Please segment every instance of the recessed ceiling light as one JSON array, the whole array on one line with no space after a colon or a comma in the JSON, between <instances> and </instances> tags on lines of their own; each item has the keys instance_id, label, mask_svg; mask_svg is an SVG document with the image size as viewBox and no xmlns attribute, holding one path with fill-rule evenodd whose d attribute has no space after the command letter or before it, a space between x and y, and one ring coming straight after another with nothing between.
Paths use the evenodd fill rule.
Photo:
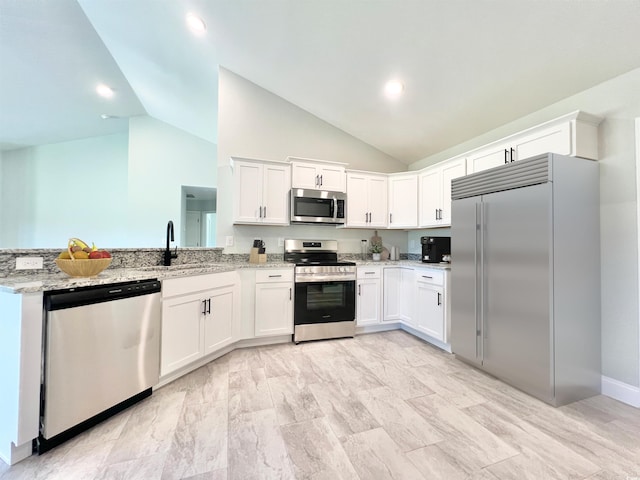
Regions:
<instances>
[{"instance_id":1,"label":"recessed ceiling light","mask_svg":"<svg viewBox=\"0 0 640 480\"><path fill-rule=\"evenodd\" d=\"M189 28L192 32L198 35L202 35L206 30L206 25L204 21L198 16L192 13L188 13L186 17L186 21Z\"/></svg>"},{"instance_id":2,"label":"recessed ceiling light","mask_svg":"<svg viewBox=\"0 0 640 480\"><path fill-rule=\"evenodd\" d=\"M384 89L387 97L392 98L396 98L402 93L404 89L404 85L400 81L396 80L392 80L387 82Z\"/></svg>"},{"instance_id":3,"label":"recessed ceiling light","mask_svg":"<svg viewBox=\"0 0 640 480\"><path fill-rule=\"evenodd\" d=\"M96 92L101 96L105 98L109 98L113 97L114 93L113 89L108 86L103 84L99 84L96 88Z\"/></svg>"}]
</instances>

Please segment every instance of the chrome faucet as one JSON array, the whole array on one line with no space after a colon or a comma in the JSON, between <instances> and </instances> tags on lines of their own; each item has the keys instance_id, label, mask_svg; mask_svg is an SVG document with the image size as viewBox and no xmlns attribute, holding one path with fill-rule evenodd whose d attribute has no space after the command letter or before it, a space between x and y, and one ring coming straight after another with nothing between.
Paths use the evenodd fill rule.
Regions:
<instances>
[{"instance_id":1,"label":"chrome faucet","mask_svg":"<svg viewBox=\"0 0 640 480\"><path fill-rule=\"evenodd\" d=\"M164 252L164 266L171 266L171 260L177 258L178 254L177 253L177 246L175 247L175 251L171 253L170 246L170 241L174 241L174 226L172 221L170 220L167 225L166 244L166 248Z\"/></svg>"}]
</instances>

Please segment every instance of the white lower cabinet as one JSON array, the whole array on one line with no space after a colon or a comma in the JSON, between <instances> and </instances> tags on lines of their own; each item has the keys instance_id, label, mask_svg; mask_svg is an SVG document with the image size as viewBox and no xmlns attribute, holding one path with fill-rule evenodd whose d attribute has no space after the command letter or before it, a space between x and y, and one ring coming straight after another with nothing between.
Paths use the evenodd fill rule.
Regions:
<instances>
[{"instance_id":1,"label":"white lower cabinet","mask_svg":"<svg viewBox=\"0 0 640 480\"><path fill-rule=\"evenodd\" d=\"M356 310L356 326L363 326L379 324L382 319L382 282L381 267L374 266L372 267L357 267L357 287Z\"/></svg>"},{"instance_id":2,"label":"white lower cabinet","mask_svg":"<svg viewBox=\"0 0 640 480\"><path fill-rule=\"evenodd\" d=\"M294 292L293 275L293 269L286 269L278 270L267 269L256 271L255 298L255 337L293 334L293 296Z\"/></svg>"},{"instance_id":3,"label":"white lower cabinet","mask_svg":"<svg viewBox=\"0 0 640 480\"><path fill-rule=\"evenodd\" d=\"M400 267L385 267L383 271L383 322L395 322L400 321L413 327L413 314L412 316L414 294L413 293L415 284L412 268Z\"/></svg>"},{"instance_id":4,"label":"white lower cabinet","mask_svg":"<svg viewBox=\"0 0 640 480\"><path fill-rule=\"evenodd\" d=\"M239 322L239 280L236 272L224 272L226 273L202 275L164 280L162 284L162 330L161 353L161 377L171 373L195 361L228 345L234 341L234 326Z\"/></svg>"},{"instance_id":5,"label":"white lower cabinet","mask_svg":"<svg viewBox=\"0 0 640 480\"><path fill-rule=\"evenodd\" d=\"M426 335L425 340L430 341L442 348L448 348L450 327L449 314L449 274L447 270L419 266L410 268L406 267L383 267L383 322L398 322Z\"/></svg>"},{"instance_id":6,"label":"white lower cabinet","mask_svg":"<svg viewBox=\"0 0 640 480\"><path fill-rule=\"evenodd\" d=\"M447 284L448 278L448 273L442 270L423 268L417 268L415 271L415 309L414 328L439 341L444 343L448 343L448 326L449 304Z\"/></svg>"},{"instance_id":7,"label":"white lower cabinet","mask_svg":"<svg viewBox=\"0 0 640 480\"><path fill-rule=\"evenodd\" d=\"M212 353L229 344L234 340L233 335L233 329L235 302L238 295L237 290L235 286L227 286L208 292L209 296L207 300L207 312L204 318L204 355Z\"/></svg>"}]
</instances>

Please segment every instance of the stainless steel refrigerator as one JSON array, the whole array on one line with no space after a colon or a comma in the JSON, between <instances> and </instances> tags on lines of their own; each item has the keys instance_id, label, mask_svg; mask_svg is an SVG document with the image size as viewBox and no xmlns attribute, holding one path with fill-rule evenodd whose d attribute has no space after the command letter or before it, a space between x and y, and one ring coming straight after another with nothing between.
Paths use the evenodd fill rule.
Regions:
<instances>
[{"instance_id":1,"label":"stainless steel refrigerator","mask_svg":"<svg viewBox=\"0 0 640 480\"><path fill-rule=\"evenodd\" d=\"M600 281L599 200L599 182L598 163L588 160L551 154L546 154L452 180L451 277L451 349L457 356L514 386L556 407L600 392Z\"/></svg>"}]
</instances>

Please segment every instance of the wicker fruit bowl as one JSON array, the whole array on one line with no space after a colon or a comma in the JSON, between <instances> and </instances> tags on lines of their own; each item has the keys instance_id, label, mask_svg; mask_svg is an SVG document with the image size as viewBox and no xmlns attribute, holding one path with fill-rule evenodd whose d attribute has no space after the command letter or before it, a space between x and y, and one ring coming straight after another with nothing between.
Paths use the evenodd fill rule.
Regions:
<instances>
[{"instance_id":1,"label":"wicker fruit bowl","mask_svg":"<svg viewBox=\"0 0 640 480\"><path fill-rule=\"evenodd\" d=\"M57 258L55 261L57 266L65 273L73 277L92 277L97 275L109 266L112 260L111 258L91 259L71 260L73 259L63 259Z\"/></svg>"},{"instance_id":2,"label":"wicker fruit bowl","mask_svg":"<svg viewBox=\"0 0 640 480\"><path fill-rule=\"evenodd\" d=\"M105 250L98 250L94 243L92 247L77 238L70 238L67 247L55 260L58 267L64 272L73 277L92 277L97 275L109 266L112 260L110 254Z\"/></svg>"}]
</instances>

